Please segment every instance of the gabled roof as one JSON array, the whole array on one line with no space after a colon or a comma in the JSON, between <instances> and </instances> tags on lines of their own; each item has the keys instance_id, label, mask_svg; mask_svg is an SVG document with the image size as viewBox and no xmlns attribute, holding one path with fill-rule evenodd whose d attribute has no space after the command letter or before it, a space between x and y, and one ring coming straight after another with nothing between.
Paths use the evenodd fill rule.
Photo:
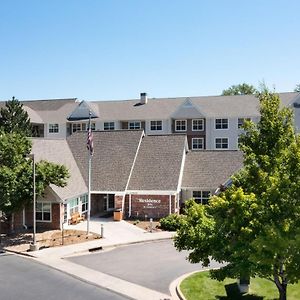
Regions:
<instances>
[{"instance_id":1,"label":"gabled roof","mask_svg":"<svg viewBox=\"0 0 300 300\"><path fill-rule=\"evenodd\" d=\"M255 95L235 95L233 96L212 96L190 97L162 98L148 98L148 102L145 104L141 104L139 99L132 100L112 101L91 101L90 103L96 114L99 113L99 120L103 121L124 120L158 120L183 117L182 110L188 110L193 118L200 117L236 117L259 116L259 102ZM295 92L290 92L286 93L279 93L283 106L288 106L300 94ZM184 107L185 103L191 103L192 107Z\"/></svg>"},{"instance_id":2,"label":"gabled roof","mask_svg":"<svg viewBox=\"0 0 300 300\"><path fill-rule=\"evenodd\" d=\"M69 121L88 120L89 118L93 118L93 119L98 117L97 115L86 101L81 101L79 105L73 110L69 116L67 116L67 120Z\"/></svg>"},{"instance_id":3,"label":"gabled roof","mask_svg":"<svg viewBox=\"0 0 300 300\"><path fill-rule=\"evenodd\" d=\"M117 131L94 131L93 135L94 153L92 159L92 174L91 191L101 191L124 192L126 187L137 150L141 139L144 134L142 130L121 130ZM83 177L87 184L88 166L88 151L86 146L87 136L86 132L76 132L66 139L74 156Z\"/></svg>"},{"instance_id":4,"label":"gabled roof","mask_svg":"<svg viewBox=\"0 0 300 300\"><path fill-rule=\"evenodd\" d=\"M45 139L41 138L32 138L32 152L35 156L36 161L45 160L55 163L65 165L69 169L70 177L67 181L67 186L62 188L54 185L50 185L51 188L55 193L61 200L65 200L82 195L82 194L87 193L87 185L86 185L78 167L66 140Z\"/></svg>"},{"instance_id":5,"label":"gabled roof","mask_svg":"<svg viewBox=\"0 0 300 300\"><path fill-rule=\"evenodd\" d=\"M161 135L159 136L145 136L142 141L137 157L132 174L128 188L128 190L146 190L175 191L177 190L184 151L186 146L186 135Z\"/></svg>"},{"instance_id":6,"label":"gabled roof","mask_svg":"<svg viewBox=\"0 0 300 300\"><path fill-rule=\"evenodd\" d=\"M214 190L229 179L235 172L242 168L243 164L243 157L241 151L212 151L207 150L203 151L192 151L187 154L184 169L183 175L182 188L189 188L201 190L201 189L210 190Z\"/></svg>"}]
</instances>

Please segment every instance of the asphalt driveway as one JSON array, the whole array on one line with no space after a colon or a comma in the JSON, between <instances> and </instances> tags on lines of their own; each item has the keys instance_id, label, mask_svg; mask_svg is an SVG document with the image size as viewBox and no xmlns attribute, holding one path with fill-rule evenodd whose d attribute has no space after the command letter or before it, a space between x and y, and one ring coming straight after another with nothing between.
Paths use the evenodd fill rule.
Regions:
<instances>
[{"instance_id":1,"label":"asphalt driveway","mask_svg":"<svg viewBox=\"0 0 300 300\"><path fill-rule=\"evenodd\" d=\"M171 240L158 241L119 247L113 250L104 252L69 258L67 259L73 262L98 271L120 278L163 293L169 294L169 284L178 277L188 272L202 269L201 264L191 264L185 259L187 255L187 251L179 252L174 248L172 239ZM214 268L220 265L216 263L212 263L211 267Z\"/></svg>"}]
</instances>

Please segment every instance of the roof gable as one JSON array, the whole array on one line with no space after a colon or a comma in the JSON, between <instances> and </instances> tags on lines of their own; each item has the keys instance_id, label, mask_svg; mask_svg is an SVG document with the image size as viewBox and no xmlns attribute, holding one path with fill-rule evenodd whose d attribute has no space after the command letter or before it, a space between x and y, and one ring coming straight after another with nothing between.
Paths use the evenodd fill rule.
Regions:
<instances>
[{"instance_id":1,"label":"roof gable","mask_svg":"<svg viewBox=\"0 0 300 300\"><path fill-rule=\"evenodd\" d=\"M171 116L171 117L175 119L186 118L190 119L195 118L201 118L205 117L205 114L202 112L200 110L197 106L193 104L190 98L186 98L186 99L176 110Z\"/></svg>"},{"instance_id":2,"label":"roof gable","mask_svg":"<svg viewBox=\"0 0 300 300\"><path fill-rule=\"evenodd\" d=\"M91 118L98 118L97 114L94 111L87 102L83 101L82 100L79 104L67 118L67 120L71 121L84 120Z\"/></svg>"},{"instance_id":3,"label":"roof gable","mask_svg":"<svg viewBox=\"0 0 300 300\"><path fill-rule=\"evenodd\" d=\"M93 137L94 151L92 159L92 167L91 190L97 192L101 191L104 192L124 192L126 187L135 156L141 139L144 134L142 130L117 130L113 131L93 131ZM88 152L86 146L86 140L87 136L85 132L76 132L67 138L67 141L74 156L77 162L78 166L85 181L87 184L88 162Z\"/></svg>"}]
</instances>

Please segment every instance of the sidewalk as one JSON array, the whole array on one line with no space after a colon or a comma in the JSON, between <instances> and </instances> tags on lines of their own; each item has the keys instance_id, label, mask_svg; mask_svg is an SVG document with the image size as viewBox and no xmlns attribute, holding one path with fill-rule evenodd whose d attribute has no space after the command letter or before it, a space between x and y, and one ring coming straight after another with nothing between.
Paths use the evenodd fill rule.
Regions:
<instances>
[{"instance_id":1,"label":"sidewalk","mask_svg":"<svg viewBox=\"0 0 300 300\"><path fill-rule=\"evenodd\" d=\"M151 233L141 229L125 221L114 222L111 218L92 218L90 222L90 232L101 233L101 224L103 224L104 234L104 238L87 242L69 245L65 246L48 248L29 253L36 258L50 257L61 258L77 254L83 254L91 249L102 247L103 249L123 245L151 241L166 239L170 239L174 236L174 232L168 232L164 231ZM87 227L87 221L75 225L71 225L63 227L67 229L71 228L85 231Z\"/></svg>"},{"instance_id":2,"label":"sidewalk","mask_svg":"<svg viewBox=\"0 0 300 300\"><path fill-rule=\"evenodd\" d=\"M143 230L125 221L115 222L110 219L101 219L97 218L90 221L90 232L101 233L101 224L103 224L104 230L104 238L87 242L59 247L55 247L44 249L30 253L35 261L45 264L53 268L70 275L73 277L91 284L114 292L123 295L129 299L158 300L172 300L171 296L159 292L100 272L88 268L71 262L63 258L70 256L82 254L88 254L90 249L102 247L102 249L108 249L112 247L150 241L155 241L165 239L170 239L174 236L174 232L155 232L151 233ZM81 230L86 230L87 222L83 222L74 226L66 226L65 229L71 228Z\"/></svg>"}]
</instances>

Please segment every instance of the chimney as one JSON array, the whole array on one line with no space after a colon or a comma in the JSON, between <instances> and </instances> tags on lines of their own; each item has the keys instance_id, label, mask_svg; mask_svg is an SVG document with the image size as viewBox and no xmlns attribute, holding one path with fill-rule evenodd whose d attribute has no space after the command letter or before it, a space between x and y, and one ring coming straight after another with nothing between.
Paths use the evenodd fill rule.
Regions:
<instances>
[{"instance_id":1,"label":"chimney","mask_svg":"<svg viewBox=\"0 0 300 300\"><path fill-rule=\"evenodd\" d=\"M140 103L143 104L147 104L148 100L147 95L147 93L140 93Z\"/></svg>"}]
</instances>

